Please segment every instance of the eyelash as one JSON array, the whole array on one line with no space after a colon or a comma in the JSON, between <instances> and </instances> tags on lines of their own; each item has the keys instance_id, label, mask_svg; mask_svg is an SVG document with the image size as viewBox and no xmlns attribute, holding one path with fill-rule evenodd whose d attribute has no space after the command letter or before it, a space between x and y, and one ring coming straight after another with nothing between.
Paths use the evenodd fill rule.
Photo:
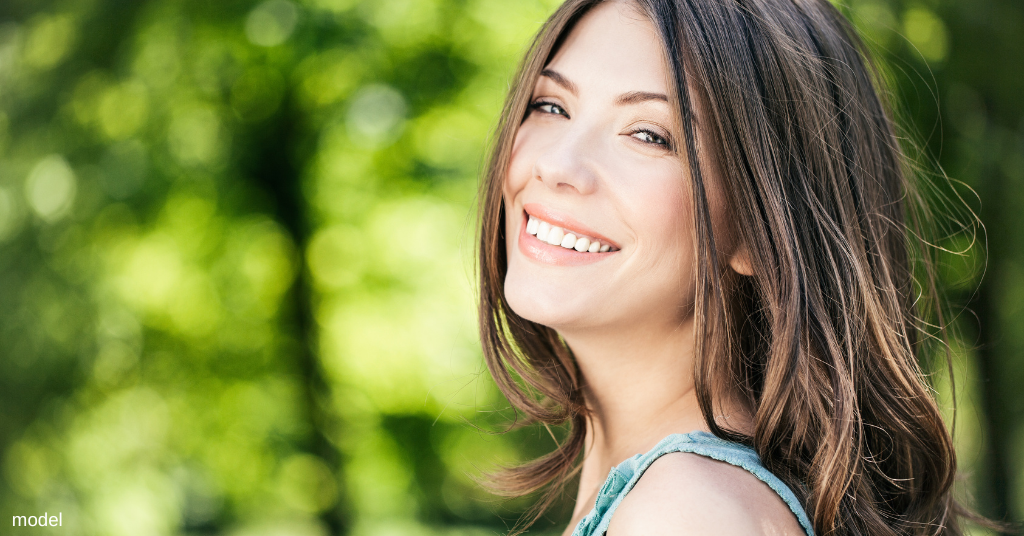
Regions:
<instances>
[{"instance_id":1,"label":"eyelash","mask_svg":"<svg viewBox=\"0 0 1024 536\"><path fill-rule=\"evenodd\" d=\"M673 145L669 139L648 129L636 129L631 134L632 137L636 138L638 134L645 134L651 137L653 141L646 141L640 140L644 143L665 148L667 150L673 150Z\"/></svg>"},{"instance_id":2,"label":"eyelash","mask_svg":"<svg viewBox=\"0 0 1024 536\"><path fill-rule=\"evenodd\" d=\"M659 147L669 150L673 150L673 145L669 139L646 128L642 128L631 131L630 136L636 138L642 143ZM539 100L530 104L529 108L530 112L539 111L540 113L561 115L566 118L570 118L568 114L560 105L547 101ZM637 137L638 134L645 134L650 137L651 141L643 140ZM542 108L547 106L560 111L546 111Z\"/></svg>"},{"instance_id":3,"label":"eyelash","mask_svg":"<svg viewBox=\"0 0 1024 536\"><path fill-rule=\"evenodd\" d=\"M559 105L555 103L547 101L540 100L533 102L530 106L530 111L540 111L541 113L554 114L561 115L569 119L568 113ZM540 109L545 106L551 106L552 108L556 108L562 112L546 111Z\"/></svg>"}]
</instances>

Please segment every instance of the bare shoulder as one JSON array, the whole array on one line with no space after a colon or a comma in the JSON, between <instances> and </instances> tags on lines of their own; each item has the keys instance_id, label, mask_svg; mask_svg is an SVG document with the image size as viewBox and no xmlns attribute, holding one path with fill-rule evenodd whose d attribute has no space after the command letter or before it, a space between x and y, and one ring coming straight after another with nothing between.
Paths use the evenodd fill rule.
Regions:
<instances>
[{"instance_id":1,"label":"bare shoulder","mask_svg":"<svg viewBox=\"0 0 1024 536\"><path fill-rule=\"evenodd\" d=\"M786 503L766 484L744 469L700 455L688 453L671 453L661 457L653 463L623 500L614 514L607 532L608 536L675 535L699 536L710 535L730 536L734 535L803 536L804 532Z\"/></svg>"}]
</instances>

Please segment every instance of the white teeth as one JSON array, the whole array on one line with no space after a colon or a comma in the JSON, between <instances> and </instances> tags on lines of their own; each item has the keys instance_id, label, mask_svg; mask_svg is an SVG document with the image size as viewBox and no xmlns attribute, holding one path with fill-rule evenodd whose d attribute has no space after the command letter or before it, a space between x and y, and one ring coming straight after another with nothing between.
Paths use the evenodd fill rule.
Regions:
<instances>
[{"instance_id":1,"label":"white teeth","mask_svg":"<svg viewBox=\"0 0 1024 536\"><path fill-rule=\"evenodd\" d=\"M565 233L561 228L553 225L547 237L547 243L551 245L560 245Z\"/></svg>"},{"instance_id":2,"label":"white teeth","mask_svg":"<svg viewBox=\"0 0 1024 536\"><path fill-rule=\"evenodd\" d=\"M534 235L541 241L567 249L575 249L576 251L593 253L602 252L607 252L612 248L609 244L602 245L599 241L584 237L578 237L573 233L567 233L560 227L556 226L532 216L528 216L526 228L527 233Z\"/></svg>"},{"instance_id":3,"label":"white teeth","mask_svg":"<svg viewBox=\"0 0 1024 536\"><path fill-rule=\"evenodd\" d=\"M538 226L536 234L537 238L542 241L546 241L549 233L553 227L549 223L541 221Z\"/></svg>"},{"instance_id":4,"label":"white teeth","mask_svg":"<svg viewBox=\"0 0 1024 536\"><path fill-rule=\"evenodd\" d=\"M575 235L571 233L564 234L565 235L560 243L560 246L567 249L573 249L577 240Z\"/></svg>"}]
</instances>

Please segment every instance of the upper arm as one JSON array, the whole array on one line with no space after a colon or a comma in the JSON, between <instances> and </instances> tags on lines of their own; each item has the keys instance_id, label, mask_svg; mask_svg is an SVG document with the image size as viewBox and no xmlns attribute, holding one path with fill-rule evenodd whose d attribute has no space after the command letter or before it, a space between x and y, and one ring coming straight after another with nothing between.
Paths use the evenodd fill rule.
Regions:
<instances>
[{"instance_id":1,"label":"upper arm","mask_svg":"<svg viewBox=\"0 0 1024 536\"><path fill-rule=\"evenodd\" d=\"M623 500L613 515L607 534L611 536L644 536L654 534L669 536L730 536L734 535L803 536L804 532L796 518L784 501L766 484L744 469L695 454L673 453L661 457L653 463Z\"/></svg>"}]
</instances>

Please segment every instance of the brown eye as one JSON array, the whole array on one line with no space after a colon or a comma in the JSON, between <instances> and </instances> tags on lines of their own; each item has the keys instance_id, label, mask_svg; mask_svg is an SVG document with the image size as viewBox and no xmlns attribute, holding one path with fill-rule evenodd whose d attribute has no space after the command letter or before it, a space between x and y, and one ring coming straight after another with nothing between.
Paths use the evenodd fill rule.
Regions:
<instances>
[{"instance_id":1,"label":"brown eye","mask_svg":"<svg viewBox=\"0 0 1024 536\"><path fill-rule=\"evenodd\" d=\"M647 129L641 129L632 133L632 137L633 137L645 143L671 149L672 146L668 139Z\"/></svg>"},{"instance_id":2,"label":"brown eye","mask_svg":"<svg viewBox=\"0 0 1024 536\"><path fill-rule=\"evenodd\" d=\"M530 111L538 111L542 113L560 115L569 118L568 113L560 106L554 103L543 101L539 101L530 105Z\"/></svg>"}]
</instances>

